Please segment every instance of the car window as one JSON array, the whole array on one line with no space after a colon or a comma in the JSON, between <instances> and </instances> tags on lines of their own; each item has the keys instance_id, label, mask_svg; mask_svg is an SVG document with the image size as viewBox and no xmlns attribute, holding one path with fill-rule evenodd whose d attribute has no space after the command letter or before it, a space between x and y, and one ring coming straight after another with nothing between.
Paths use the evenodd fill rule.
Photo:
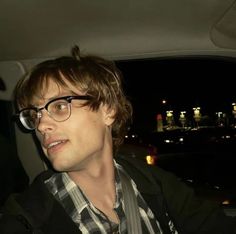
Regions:
<instances>
[{"instance_id":1,"label":"car window","mask_svg":"<svg viewBox=\"0 0 236 234\"><path fill-rule=\"evenodd\" d=\"M176 124L180 125L178 118L181 111L187 111L186 115L188 118L189 124L193 124L193 120L192 116L193 112L192 108L200 106L203 118L201 120L203 124L213 124L209 121L214 121L216 112L225 111L231 115L232 107L232 103L235 102L235 92L233 82L231 78L235 68L235 59L220 57L189 57L172 58L120 61L117 63L124 75L126 90L134 106L134 126L143 130L143 126L149 130L156 130L156 115L163 112L164 113L169 110L174 110ZM162 103L165 99L166 103Z\"/></svg>"},{"instance_id":2,"label":"car window","mask_svg":"<svg viewBox=\"0 0 236 234\"><path fill-rule=\"evenodd\" d=\"M194 187L199 195L222 202L230 201L235 203L236 195L236 170L234 170L236 163L236 119L235 92L233 83L231 79L236 63L235 59L214 57L184 57L179 58L169 58L145 60L127 61L119 61L118 65L124 75L124 80L127 93L134 107L134 116L133 123L130 129L130 136L128 142L134 144L135 140L137 145L155 146L157 159L155 160L155 164L175 174L185 182Z\"/></svg>"}]
</instances>

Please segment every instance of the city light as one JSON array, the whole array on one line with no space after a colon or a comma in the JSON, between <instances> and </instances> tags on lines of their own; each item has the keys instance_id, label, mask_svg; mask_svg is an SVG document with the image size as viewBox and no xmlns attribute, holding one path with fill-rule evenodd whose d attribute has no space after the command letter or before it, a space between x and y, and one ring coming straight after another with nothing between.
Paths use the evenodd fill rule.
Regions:
<instances>
[{"instance_id":1,"label":"city light","mask_svg":"<svg viewBox=\"0 0 236 234\"><path fill-rule=\"evenodd\" d=\"M193 117L195 121L196 125L197 130L199 127L199 123L201 119L201 115L200 110L202 108L198 107L194 107L193 109L194 113Z\"/></svg>"},{"instance_id":2,"label":"city light","mask_svg":"<svg viewBox=\"0 0 236 234\"><path fill-rule=\"evenodd\" d=\"M147 155L146 157L146 161L148 165L155 165L155 157L150 155Z\"/></svg>"},{"instance_id":3,"label":"city light","mask_svg":"<svg viewBox=\"0 0 236 234\"><path fill-rule=\"evenodd\" d=\"M162 104L166 104L167 102L164 98L162 101Z\"/></svg>"}]
</instances>

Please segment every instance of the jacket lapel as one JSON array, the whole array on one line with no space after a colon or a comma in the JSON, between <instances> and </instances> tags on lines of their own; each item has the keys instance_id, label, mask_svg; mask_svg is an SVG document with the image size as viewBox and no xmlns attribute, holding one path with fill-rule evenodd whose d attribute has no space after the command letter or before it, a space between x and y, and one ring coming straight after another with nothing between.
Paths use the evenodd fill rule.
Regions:
<instances>
[{"instance_id":1,"label":"jacket lapel","mask_svg":"<svg viewBox=\"0 0 236 234\"><path fill-rule=\"evenodd\" d=\"M66 233L75 234L81 233L77 226L76 226L72 220L66 213L64 209L48 190L43 182L52 175L52 171L48 171L43 173L39 176L36 179L32 184L28 190L27 190L21 195L17 199L18 203L24 208L26 213L29 213L32 219L31 224L35 230L40 229L43 233L47 234L52 233L62 234Z\"/></svg>"}]
</instances>

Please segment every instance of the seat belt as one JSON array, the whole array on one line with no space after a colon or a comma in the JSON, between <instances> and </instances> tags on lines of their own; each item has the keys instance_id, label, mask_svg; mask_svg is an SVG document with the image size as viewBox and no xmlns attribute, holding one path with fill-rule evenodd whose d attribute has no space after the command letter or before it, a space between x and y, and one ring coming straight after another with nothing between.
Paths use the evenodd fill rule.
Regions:
<instances>
[{"instance_id":1,"label":"seat belt","mask_svg":"<svg viewBox=\"0 0 236 234\"><path fill-rule=\"evenodd\" d=\"M124 206L127 222L127 224L128 234L142 234L141 222L139 209L136 196L130 179L126 173L121 169L119 170L120 174L120 176L122 187L123 194L124 200Z\"/></svg>"}]
</instances>

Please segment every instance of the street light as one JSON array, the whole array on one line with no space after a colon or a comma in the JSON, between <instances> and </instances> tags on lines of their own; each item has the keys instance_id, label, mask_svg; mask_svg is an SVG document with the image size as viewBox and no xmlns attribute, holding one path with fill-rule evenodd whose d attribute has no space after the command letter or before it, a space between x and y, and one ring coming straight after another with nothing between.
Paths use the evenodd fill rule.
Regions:
<instances>
[{"instance_id":1,"label":"street light","mask_svg":"<svg viewBox=\"0 0 236 234\"><path fill-rule=\"evenodd\" d=\"M194 113L194 116L193 117L196 123L196 127L198 128L199 127L199 123L201 119L201 115L200 110L202 108L198 107L194 107L193 109Z\"/></svg>"},{"instance_id":2,"label":"street light","mask_svg":"<svg viewBox=\"0 0 236 234\"><path fill-rule=\"evenodd\" d=\"M236 122L235 124L236 116L236 103L232 103L233 108L232 113L234 117L234 127L236 127Z\"/></svg>"},{"instance_id":3,"label":"street light","mask_svg":"<svg viewBox=\"0 0 236 234\"><path fill-rule=\"evenodd\" d=\"M186 111L181 111L180 113L179 120L183 128L185 127L186 122L186 118L185 113L186 115Z\"/></svg>"},{"instance_id":4,"label":"street light","mask_svg":"<svg viewBox=\"0 0 236 234\"><path fill-rule=\"evenodd\" d=\"M173 110L168 110L170 111L166 111L166 121L169 129L170 128L173 126L174 122L173 114Z\"/></svg>"}]
</instances>

